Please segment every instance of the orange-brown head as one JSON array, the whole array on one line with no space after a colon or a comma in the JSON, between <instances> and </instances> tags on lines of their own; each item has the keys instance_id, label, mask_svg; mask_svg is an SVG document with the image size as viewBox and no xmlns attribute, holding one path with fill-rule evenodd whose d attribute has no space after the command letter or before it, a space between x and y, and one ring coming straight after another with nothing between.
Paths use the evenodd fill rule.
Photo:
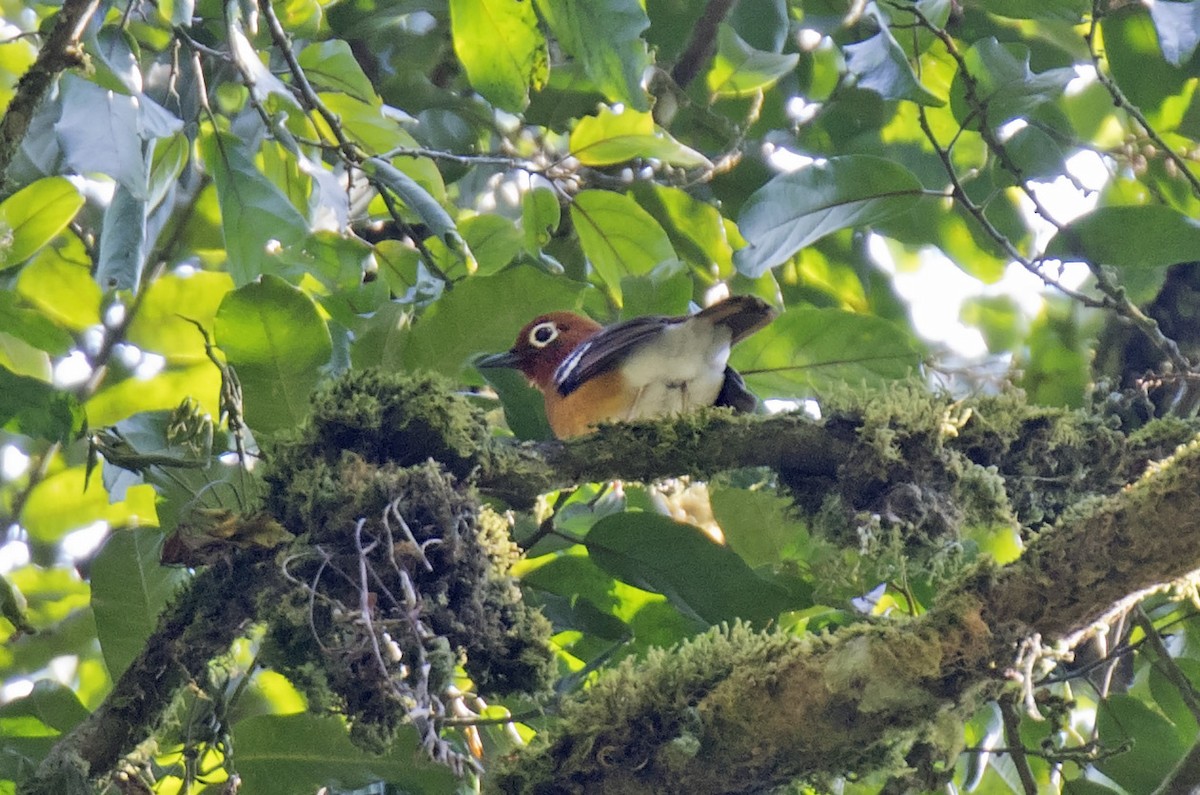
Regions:
<instances>
[{"instance_id":1,"label":"orange-brown head","mask_svg":"<svg viewBox=\"0 0 1200 795\"><path fill-rule=\"evenodd\" d=\"M555 373L561 363L581 343L601 330L602 326L591 319L569 312L561 311L541 315L522 327L509 351L484 357L475 361L477 367L508 367L520 370L529 381L544 392L553 388Z\"/></svg>"}]
</instances>

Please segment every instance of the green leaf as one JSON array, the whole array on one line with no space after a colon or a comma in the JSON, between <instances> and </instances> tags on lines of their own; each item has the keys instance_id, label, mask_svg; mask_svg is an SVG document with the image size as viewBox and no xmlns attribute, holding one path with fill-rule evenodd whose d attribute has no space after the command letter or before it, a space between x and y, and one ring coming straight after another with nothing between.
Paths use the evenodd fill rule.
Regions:
<instances>
[{"instance_id":1,"label":"green leaf","mask_svg":"<svg viewBox=\"0 0 1200 795\"><path fill-rule=\"evenodd\" d=\"M584 190L576 196L570 208L571 217L584 252L601 279L619 302L620 296L620 279L626 275L643 275L651 272L660 263L677 258L668 237L657 221L632 198L626 195L600 190Z\"/></svg>"},{"instance_id":2,"label":"green leaf","mask_svg":"<svg viewBox=\"0 0 1200 795\"><path fill-rule=\"evenodd\" d=\"M529 320L543 313L561 309L578 310L583 284L548 275L533 267L517 266L491 276L476 276L465 279L435 303L414 325L405 342L404 361L408 369L427 369L455 377L462 376L475 354L508 350L520 328Z\"/></svg>"},{"instance_id":3,"label":"green leaf","mask_svg":"<svg viewBox=\"0 0 1200 795\"><path fill-rule=\"evenodd\" d=\"M886 100L908 100L924 106L939 107L944 105L945 101L925 88L916 77L903 50L885 26L875 35L860 42L843 46L848 71L856 77L856 87L876 92Z\"/></svg>"},{"instance_id":4,"label":"green leaf","mask_svg":"<svg viewBox=\"0 0 1200 795\"><path fill-rule=\"evenodd\" d=\"M330 332L316 305L309 296L276 277L265 276L258 282L246 285L226 295L216 315L215 338L241 381L245 397L245 411L248 424L257 431L270 432L298 426L309 411L308 395L321 377L321 370L329 363L332 349Z\"/></svg>"},{"instance_id":5,"label":"green leaf","mask_svg":"<svg viewBox=\"0 0 1200 795\"><path fill-rule=\"evenodd\" d=\"M651 24L639 0L537 0L537 8L564 50L582 63L584 71L595 85L610 101L624 103L639 111L648 111L650 107L646 93L641 84L643 75L650 62L646 41L640 36Z\"/></svg>"},{"instance_id":6,"label":"green leaf","mask_svg":"<svg viewBox=\"0 0 1200 795\"><path fill-rule=\"evenodd\" d=\"M0 333L6 333L54 356L63 355L68 351L73 343L71 335L55 324L51 318L26 304L15 291L0 291Z\"/></svg>"},{"instance_id":7,"label":"green leaf","mask_svg":"<svg viewBox=\"0 0 1200 795\"><path fill-rule=\"evenodd\" d=\"M522 233L512 221L497 214L485 214L466 219L459 226L459 230L475 258L478 274L485 275L497 272L509 265L521 250L523 239Z\"/></svg>"},{"instance_id":8,"label":"green leaf","mask_svg":"<svg viewBox=\"0 0 1200 795\"><path fill-rule=\"evenodd\" d=\"M622 163L639 158L655 158L667 163L686 168L700 167L711 168L712 164L706 157L680 143L654 124L652 115L648 112L640 112L626 108L618 112L607 106L602 106L596 115L583 116L570 135L570 152L585 166L606 166Z\"/></svg>"},{"instance_id":9,"label":"green leaf","mask_svg":"<svg viewBox=\"0 0 1200 795\"><path fill-rule=\"evenodd\" d=\"M84 413L76 398L71 393L55 388L41 380L14 374L7 369L0 367L0 428L13 433L19 433L30 437L64 443L70 441L81 431L84 424Z\"/></svg>"},{"instance_id":10,"label":"green leaf","mask_svg":"<svg viewBox=\"0 0 1200 795\"><path fill-rule=\"evenodd\" d=\"M400 791L421 792L453 792L456 780L448 767L432 764L420 751L415 732L410 726L401 726L388 752L382 755L369 754L351 744L344 724L338 718L299 713L288 715L261 715L238 722L232 729L237 755L237 769L246 791L261 795L291 795L303 791L314 791L324 786L336 786L339 790L360 788L376 782L385 782Z\"/></svg>"},{"instance_id":11,"label":"green leaf","mask_svg":"<svg viewBox=\"0 0 1200 795\"><path fill-rule=\"evenodd\" d=\"M902 378L915 372L920 363L920 350L907 332L881 317L831 309L794 308L785 311L769 325L735 347L730 362L746 379L748 385L762 397L802 397L841 384L879 384L883 381Z\"/></svg>"},{"instance_id":12,"label":"green leaf","mask_svg":"<svg viewBox=\"0 0 1200 795\"><path fill-rule=\"evenodd\" d=\"M274 259L268 252L275 242L285 247L299 241L308 231L308 224L283 193L256 168L251 155L241 140L228 133L207 132L200 137L199 146L205 169L212 175L216 184L229 271L236 285L245 285L260 275L274 271Z\"/></svg>"},{"instance_id":13,"label":"green leaf","mask_svg":"<svg viewBox=\"0 0 1200 795\"><path fill-rule=\"evenodd\" d=\"M589 555L597 565L630 585L665 595L679 609L711 625L740 618L753 621L768 621L791 606L787 591L758 577L742 559L728 547L716 543L699 528L679 523L659 514L640 512L627 512L608 516L596 523L584 539Z\"/></svg>"},{"instance_id":14,"label":"green leaf","mask_svg":"<svg viewBox=\"0 0 1200 795\"><path fill-rule=\"evenodd\" d=\"M84 199L70 181L63 177L47 177L31 183L0 203L0 271L25 262L64 230L83 205Z\"/></svg>"},{"instance_id":15,"label":"green leaf","mask_svg":"<svg viewBox=\"0 0 1200 795\"><path fill-rule=\"evenodd\" d=\"M29 694L11 701L0 707L0 736L7 738L21 735L21 727L32 728L29 718L55 733L66 733L88 717L89 712L71 689L47 679L41 679L35 683L33 689Z\"/></svg>"},{"instance_id":16,"label":"green leaf","mask_svg":"<svg viewBox=\"0 0 1200 795\"><path fill-rule=\"evenodd\" d=\"M120 529L112 533L96 556L91 569L92 604L96 620L97 634L111 678L117 679L142 650L147 639L155 629L158 616L170 598L189 577L185 569L164 567L159 563L163 534L156 528Z\"/></svg>"},{"instance_id":17,"label":"green leaf","mask_svg":"<svg viewBox=\"0 0 1200 795\"><path fill-rule=\"evenodd\" d=\"M472 86L490 102L503 110L519 114L528 104L530 88L538 90L545 84L549 73L547 46L539 28L532 3L509 0L450 0L451 31L456 54Z\"/></svg>"},{"instance_id":18,"label":"green leaf","mask_svg":"<svg viewBox=\"0 0 1200 795\"><path fill-rule=\"evenodd\" d=\"M963 54L970 80L961 72L955 75L950 91L952 110L956 119L968 129L979 129L984 113L988 127L994 130L1008 121L1026 114L1042 104L1057 99L1076 74L1073 68L1062 67L1035 74L1030 67L1030 50L1026 45L1001 43L993 37L981 40ZM967 100L968 86L973 93L974 101Z\"/></svg>"},{"instance_id":19,"label":"green leaf","mask_svg":"<svg viewBox=\"0 0 1200 795\"><path fill-rule=\"evenodd\" d=\"M524 234L524 247L526 252L532 256L537 256L550 241L561 220L561 207L555 192L547 188L538 187L527 191L522 196L522 227Z\"/></svg>"},{"instance_id":20,"label":"green leaf","mask_svg":"<svg viewBox=\"0 0 1200 795\"><path fill-rule=\"evenodd\" d=\"M1073 23L1082 21L1084 13L1091 8L1090 0L981 0L980 4L988 13L1004 17L1044 21L1055 19Z\"/></svg>"},{"instance_id":21,"label":"green leaf","mask_svg":"<svg viewBox=\"0 0 1200 795\"><path fill-rule=\"evenodd\" d=\"M730 25L724 23L719 27L717 52L706 76L706 82L709 92L716 98L736 98L750 96L769 88L795 68L799 61L799 55L795 53L779 54L754 49L741 38Z\"/></svg>"},{"instance_id":22,"label":"green leaf","mask_svg":"<svg viewBox=\"0 0 1200 795\"><path fill-rule=\"evenodd\" d=\"M102 290L124 290L135 291L139 285L146 255L146 238L148 205L145 199L138 198L122 184L117 184L112 201L105 212L100 241L100 254L95 277Z\"/></svg>"},{"instance_id":23,"label":"green leaf","mask_svg":"<svg viewBox=\"0 0 1200 795\"><path fill-rule=\"evenodd\" d=\"M810 542L809 531L795 518L795 510L790 500L769 490L740 488L710 484L709 491L713 514L729 545L749 566L756 567L777 564L786 559L803 558Z\"/></svg>"},{"instance_id":24,"label":"green leaf","mask_svg":"<svg viewBox=\"0 0 1200 795\"><path fill-rule=\"evenodd\" d=\"M381 158L371 157L366 160L363 165L365 171L369 174L375 175L386 187L394 192L404 204L418 214L423 221L438 238L450 245L457 235L456 225L447 212L432 195L407 174Z\"/></svg>"},{"instance_id":25,"label":"green leaf","mask_svg":"<svg viewBox=\"0 0 1200 795\"><path fill-rule=\"evenodd\" d=\"M1195 740L1194 733L1186 734L1178 730L1164 717L1141 701L1128 694L1111 694L1097 709L1097 726L1100 742L1114 748L1129 740L1133 741L1129 750L1125 753L1108 756L1094 763L1097 769L1129 792L1153 792L1162 783L1164 775L1174 767Z\"/></svg>"},{"instance_id":26,"label":"green leaf","mask_svg":"<svg viewBox=\"0 0 1200 795\"><path fill-rule=\"evenodd\" d=\"M1148 9L1157 33L1163 56L1172 66L1180 67L1189 61L1200 42L1200 0L1192 0L1188 2L1165 2L1148 4Z\"/></svg>"},{"instance_id":27,"label":"green leaf","mask_svg":"<svg viewBox=\"0 0 1200 795\"><path fill-rule=\"evenodd\" d=\"M66 247L67 257L54 248L44 249L31 263L21 270L17 282L17 291L24 300L38 309L45 315L69 330L79 332L99 322L100 305L102 297L101 290L92 278L86 253L77 239L71 238L72 244Z\"/></svg>"},{"instance_id":28,"label":"green leaf","mask_svg":"<svg viewBox=\"0 0 1200 795\"><path fill-rule=\"evenodd\" d=\"M1152 268L1194 260L1200 250L1200 223L1171 208L1159 205L1101 207L1074 220L1052 238L1047 248L1047 256L1067 260L1077 259L1100 265L1123 267Z\"/></svg>"},{"instance_id":29,"label":"green leaf","mask_svg":"<svg viewBox=\"0 0 1200 795\"><path fill-rule=\"evenodd\" d=\"M142 296L138 311L128 329L128 340L143 349L164 356L169 364L199 364L208 362L204 346L204 337L192 321L211 331L217 310L222 300L234 287L228 273L200 271L193 273L171 273L159 277L152 282Z\"/></svg>"},{"instance_id":30,"label":"green leaf","mask_svg":"<svg viewBox=\"0 0 1200 795\"><path fill-rule=\"evenodd\" d=\"M911 207L921 197L922 187L918 179L901 165L877 156L852 155L815 162L796 171L777 176L753 194L743 207L738 222L743 237L752 243L734 254L734 261L740 273L755 279L770 269L788 260L798 251L831 233L845 228L864 226L886 219Z\"/></svg>"},{"instance_id":31,"label":"green leaf","mask_svg":"<svg viewBox=\"0 0 1200 795\"><path fill-rule=\"evenodd\" d=\"M306 76L312 83L326 88L344 92L364 102L369 102L375 99L375 91L369 79L363 71L347 42L339 38L308 44L300 53L297 59Z\"/></svg>"},{"instance_id":32,"label":"green leaf","mask_svg":"<svg viewBox=\"0 0 1200 795\"><path fill-rule=\"evenodd\" d=\"M480 374L497 393L503 410L506 423L516 438L523 440L549 440L554 438L545 413L543 396L540 391L529 385L522 373L514 369L502 368L488 368L480 370Z\"/></svg>"},{"instance_id":33,"label":"green leaf","mask_svg":"<svg viewBox=\"0 0 1200 795\"><path fill-rule=\"evenodd\" d=\"M1121 13L1107 14L1100 21L1106 59L1112 75L1130 102L1139 107L1153 125L1169 125L1168 129L1178 123L1190 100L1178 96L1193 77L1188 69L1175 67L1164 58L1165 49L1161 47L1154 20L1145 8L1139 5L1122 9ZM1177 105L1176 109L1167 113L1169 107Z\"/></svg>"}]
</instances>

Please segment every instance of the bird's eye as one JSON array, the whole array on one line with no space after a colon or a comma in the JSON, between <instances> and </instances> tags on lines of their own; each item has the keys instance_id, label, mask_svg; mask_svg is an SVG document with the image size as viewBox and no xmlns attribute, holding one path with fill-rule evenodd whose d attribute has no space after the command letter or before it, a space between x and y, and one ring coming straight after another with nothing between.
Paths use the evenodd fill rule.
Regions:
<instances>
[{"instance_id":1,"label":"bird's eye","mask_svg":"<svg viewBox=\"0 0 1200 795\"><path fill-rule=\"evenodd\" d=\"M548 321L539 324L533 327L530 332L528 338L531 345L537 348L543 348L555 339L556 339L559 333L557 326L552 322Z\"/></svg>"}]
</instances>

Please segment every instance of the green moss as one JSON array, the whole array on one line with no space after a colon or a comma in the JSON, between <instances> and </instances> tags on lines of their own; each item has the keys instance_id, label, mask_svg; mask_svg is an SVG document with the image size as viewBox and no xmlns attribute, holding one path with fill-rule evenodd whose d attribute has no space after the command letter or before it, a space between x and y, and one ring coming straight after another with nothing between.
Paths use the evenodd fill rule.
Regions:
<instances>
[{"instance_id":1,"label":"green moss","mask_svg":"<svg viewBox=\"0 0 1200 795\"><path fill-rule=\"evenodd\" d=\"M293 437L277 445L271 456L266 505L298 537L282 565L295 590L262 606L269 621L263 656L300 684L316 707L342 709L351 722L353 738L371 748L382 749L409 715L417 715L451 683L456 666L462 664L481 692L541 692L552 676L548 621L525 604L509 569L519 555L503 518L482 509L472 489L452 473L469 471L486 458L489 437L477 411L435 377L389 375L371 371L345 376L319 391L310 420Z\"/></svg>"}]
</instances>

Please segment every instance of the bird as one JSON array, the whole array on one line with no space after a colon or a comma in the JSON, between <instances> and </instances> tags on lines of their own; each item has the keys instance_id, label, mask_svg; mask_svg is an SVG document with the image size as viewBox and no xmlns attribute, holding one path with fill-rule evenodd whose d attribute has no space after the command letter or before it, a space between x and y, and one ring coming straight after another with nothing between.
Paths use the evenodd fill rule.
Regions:
<instances>
[{"instance_id":1,"label":"bird","mask_svg":"<svg viewBox=\"0 0 1200 795\"><path fill-rule=\"evenodd\" d=\"M690 316L639 316L607 326L572 312L558 311L537 316L520 330L510 350L476 359L476 368L516 368L543 394L547 418L555 436L561 440L591 433L598 423L646 419L685 412L703 406L728 406L740 411L753 411L758 401L746 388L739 374L727 364L732 346L770 323L778 312L759 297L745 295L726 298Z\"/></svg>"}]
</instances>

